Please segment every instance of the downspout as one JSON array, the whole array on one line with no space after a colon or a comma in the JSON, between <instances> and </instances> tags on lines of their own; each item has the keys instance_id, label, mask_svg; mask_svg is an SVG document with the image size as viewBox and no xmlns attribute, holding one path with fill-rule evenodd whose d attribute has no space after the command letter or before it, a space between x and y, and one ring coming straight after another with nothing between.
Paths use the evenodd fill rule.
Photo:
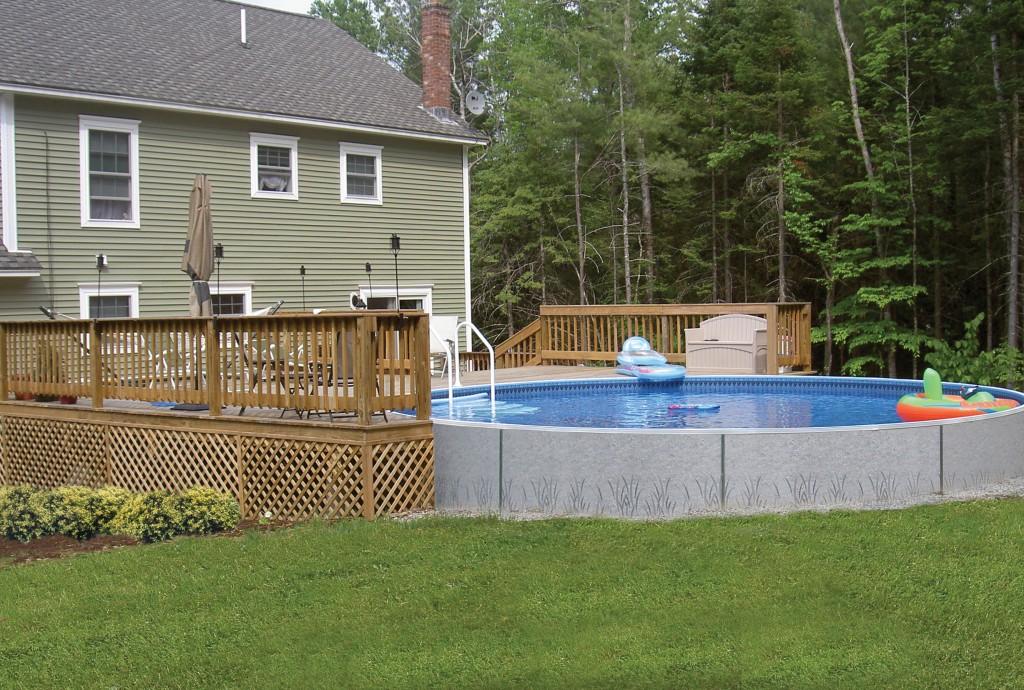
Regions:
<instances>
[{"instance_id":1,"label":"downspout","mask_svg":"<svg viewBox=\"0 0 1024 690\"><path fill-rule=\"evenodd\" d=\"M49 299L49 308L53 313L56 309L55 302L55 288L53 236L52 226L50 180L50 152L48 136L48 132L44 130L44 164L45 180L44 184L46 219L47 249L48 291Z\"/></svg>"},{"instance_id":2,"label":"downspout","mask_svg":"<svg viewBox=\"0 0 1024 690\"><path fill-rule=\"evenodd\" d=\"M462 154L463 172L463 190L464 254L464 280L465 302L465 320L472 322L471 268L470 263L471 254L470 245L470 170L468 154L468 145L464 145ZM466 350L472 352L472 337L468 328L466 338Z\"/></svg>"}]
</instances>

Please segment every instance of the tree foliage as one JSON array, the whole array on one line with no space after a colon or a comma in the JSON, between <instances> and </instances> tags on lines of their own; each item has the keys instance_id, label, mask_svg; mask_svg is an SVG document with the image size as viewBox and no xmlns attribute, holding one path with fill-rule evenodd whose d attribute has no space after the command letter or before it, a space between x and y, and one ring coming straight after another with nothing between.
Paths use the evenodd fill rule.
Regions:
<instances>
[{"instance_id":1,"label":"tree foliage","mask_svg":"<svg viewBox=\"0 0 1024 690\"><path fill-rule=\"evenodd\" d=\"M531 322L541 303L810 301L815 318L816 366L833 373L917 373L923 357L984 327L977 340L984 352L1021 342L1020 262L1021 100L1024 90L1024 11L1008 0L845 0L837 6L849 47L860 132L855 132L851 84L832 2L784 0L453 0L453 107L459 112L468 87L486 92L489 108L485 116L469 119L494 142L475 154L472 176L473 314L498 339ZM314 12L332 19L412 77L418 78L418 14L423 0L316 0Z\"/></svg>"}]
</instances>

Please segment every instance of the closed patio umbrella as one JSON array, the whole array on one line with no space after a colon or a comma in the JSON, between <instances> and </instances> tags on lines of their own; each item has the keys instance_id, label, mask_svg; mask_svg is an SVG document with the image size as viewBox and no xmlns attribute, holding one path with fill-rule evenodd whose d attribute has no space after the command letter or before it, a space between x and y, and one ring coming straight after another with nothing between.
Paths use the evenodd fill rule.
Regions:
<instances>
[{"instance_id":1,"label":"closed patio umbrella","mask_svg":"<svg viewBox=\"0 0 1024 690\"><path fill-rule=\"evenodd\" d=\"M208 283L214 267L213 239L210 208L211 188L208 177L201 173L196 176L190 196L188 223L188 232L181 264L181 270L187 273L192 280L189 302L189 316L212 316L212 299Z\"/></svg>"}]
</instances>

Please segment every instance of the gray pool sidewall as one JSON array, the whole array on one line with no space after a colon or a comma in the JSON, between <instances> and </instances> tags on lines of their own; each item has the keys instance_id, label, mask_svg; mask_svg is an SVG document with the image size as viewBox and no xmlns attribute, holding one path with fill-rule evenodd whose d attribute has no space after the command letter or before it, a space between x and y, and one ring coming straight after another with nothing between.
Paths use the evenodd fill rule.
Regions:
<instances>
[{"instance_id":1,"label":"gray pool sidewall","mask_svg":"<svg viewBox=\"0 0 1024 690\"><path fill-rule=\"evenodd\" d=\"M919 496L971 488L1024 475L1024 407L1005 412L948 421L855 427L767 430L647 430L558 428L434 420L435 455L435 502L439 511L517 514L575 515L662 519L722 510L756 513L781 510L885 504Z\"/></svg>"}]
</instances>

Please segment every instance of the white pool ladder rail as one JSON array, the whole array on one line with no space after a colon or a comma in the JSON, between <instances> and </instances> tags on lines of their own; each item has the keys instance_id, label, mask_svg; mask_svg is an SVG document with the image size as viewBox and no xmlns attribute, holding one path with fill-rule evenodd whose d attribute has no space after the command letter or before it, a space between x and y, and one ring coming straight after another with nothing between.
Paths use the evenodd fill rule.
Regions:
<instances>
[{"instance_id":1,"label":"white pool ladder rail","mask_svg":"<svg viewBox=\"0 0 1024 690\"><path fill-rule=\"evenodd\" d=\"M493 417L495 413L495 362L494 349L490 343L474 324L467 320L460 323L456 326L455 371L455 386L462 386L460 378L460 364L459 349L457 345L459 330L465 327L467 331L471 330L480 339L487 349L489 353L490 390L491 412ZM449 379L449 400L450 406L452 399L452 390L450 378Z\"/></svg>"}]
</instances>

